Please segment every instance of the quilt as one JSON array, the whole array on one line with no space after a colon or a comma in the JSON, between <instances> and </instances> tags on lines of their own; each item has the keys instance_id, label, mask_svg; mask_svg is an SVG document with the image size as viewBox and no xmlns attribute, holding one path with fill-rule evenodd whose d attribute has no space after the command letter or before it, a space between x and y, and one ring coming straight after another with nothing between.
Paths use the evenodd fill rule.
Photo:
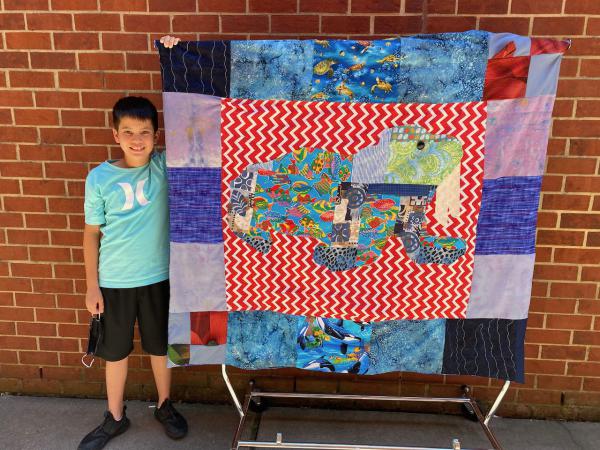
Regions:
<instances>
[{"instance_id":1,"label":"quilt","mask_svg":"<svg viewBox=\"0 0 600 450\"><path fill-rule=\"evenodd\" d=\"M471 31L373 40L283 40L182 42L170 50L156 42L160 58L169 181L171 297L169 319L169 365L227 364L245 369L292 367L329 373L376 374L394 371L472 375L524 382L524 340L533 273L538 202L561 58L568 42L481 31Z\"/></svg>"}]
</instances>

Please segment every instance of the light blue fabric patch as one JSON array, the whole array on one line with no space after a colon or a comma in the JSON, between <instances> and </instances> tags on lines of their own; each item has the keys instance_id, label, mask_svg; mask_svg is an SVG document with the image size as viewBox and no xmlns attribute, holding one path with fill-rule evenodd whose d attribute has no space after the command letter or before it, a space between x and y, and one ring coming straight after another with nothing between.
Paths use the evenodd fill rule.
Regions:
<instances>
[{"instance_id":1,"label":"light blue fabric patch","mask_svg":"<svg viewBox=\"0 0 600 450\"><path fill-rule=\"evenodd\" d=\"M311 40L259 41L231 41L231 65L232 69L230 91L230 98L305 100L310 96L310 85L312 70L312 59L313 45Z\"/></svg>"},{"instance_id":2,"label":"light blue fabric patch","mask_svg":"<svg viewBox=\"0 0 600 450\"><path fill-rule=\"evenodd\" d=\"M526 97L533 97L545 95L556 95L556 93L562 54L544 54L531 56L526 91Z\"/></svg>"},{"instance_id":3,"label":"light blue fabric patch","mask_svg":"<svg viewBox=\"0 0 600 450\"><path fill-rule=\"evenodd\" d=\"M472 287L466 314L466 319L479 318L524 319L528 317L528 310L530 301L535 255L531 254L528 255L475 255L474 262Z\"/></svg>"},{"instance_id":4,"label":"light blue fabric patch","mask_svg":"<svg viewBox=\"0 0 600 450\"><path fill-rule=\"evenodd\" d=\"M200 311L226 311L224 254L223 243L210 244L204 243L182 243L170 242L170 313L177 313ZM171 340L168 342L180 342Z\"/></svg>"},{"instance_id":5,"label":"light blue fabric patch","mask_svg":"<svg viewBox=\"0 0 600 450\"><path fill-rule=\"evenodd\" d=\"M296 334L297 324L302 317L266 311L245 311L243 312L230 312L228 316L227 349L225 361L226 364L246 369L263 369L281 367L294 367L296 363Z\"/></svg>"},{"instance_id":6,"label":"light blue fabric patch","mask_svg":"<svg viewBox=\"0 0 600 450\"><path fill-rule=\"evenodd\" d=\"M482 101L483 90L488 50L488 32L470 31L466 33L449 33L434 35L425 35L401 39L401 60L399 64L400 84L397 102L437 103Z\"/></svg>"},{"instance_id":7,"label":"light blue fabric patch","mask_svg":"<svg viewBox=\"0 0 600 450\"><path fill-rule=\"evenodd\" d=\"M172 344L190 344L191 340L190 332L191 326L189 313L169 313L168 334L168 342Z\"/></svg>"},{"instance_id":8,"label":"light blue fabric patch","mask_svg":"<svg viewBox=\"0 0 600 450\"><path fill-rule=\"evenodd\" d=\"M441 373L445 335L445 319L435 319L437 320L417 321L402 320L396 321L375 322L373 325L369 355L370 359L370 367L367 374L375 374L393 371L406 371L422 373Z\"/></svg>"},{"instance_id":9,"label":"light blue fabric patch","mask_svg":"<svg viewBox=\"0 0 600 450\"><path fill-rule=\"evenodd\" d=\"M190 359L189 364L192 365L221 364L225 362L226 345L220 345L212 346L208 345L190 345Z\"/></svg>"}]
</instances>

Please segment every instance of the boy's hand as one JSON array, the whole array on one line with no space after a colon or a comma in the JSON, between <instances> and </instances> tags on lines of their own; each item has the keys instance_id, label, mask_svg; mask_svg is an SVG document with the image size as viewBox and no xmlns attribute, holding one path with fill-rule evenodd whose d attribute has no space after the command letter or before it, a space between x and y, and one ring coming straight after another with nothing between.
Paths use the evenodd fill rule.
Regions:
<instances>
[{"instance_id":1,"label":"boy's hand","mask_svg":"<svg viewBox=\"0 0 600 450\"><path fill-rule=\"evenodd\" d=\"M102 314L104 311L104 304L103 297L101 291L99 287L96 288L88 289L86 293L86 307L88 311L92 314Z\"/></svg>"},{"instance_id":2,"label":"boy's hand","mask_svg":"<svg viewBox=\"0 0 600 450\"><path fill-rule=\"evenodd\" d=\"M168 35L167 35L160 38L160 42L163 44L165 48L171 48L176 45L180 42L180 38L175 37Z\"/></svg>"}]
</instances>

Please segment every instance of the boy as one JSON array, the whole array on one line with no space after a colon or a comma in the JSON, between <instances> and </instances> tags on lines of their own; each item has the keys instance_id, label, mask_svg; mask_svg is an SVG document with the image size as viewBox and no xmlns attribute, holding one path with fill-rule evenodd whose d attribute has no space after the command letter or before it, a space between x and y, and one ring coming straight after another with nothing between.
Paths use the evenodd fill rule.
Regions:
<instances>
[{"instance_id":1,"label":"boy","mask_svg":"<svg viewBox=\"0 0 600 450\"><path fill-rule=\"evenodd\" d=\"M158 138L158 114L153 104L145 98L132 96L119 99L113 109L113 136L125 155L122 159L106 161L91 171L86 179L85 202L84 256L87 282L86 307L93 314L103 314L104 334L95 354L106 360L106 379L108 406L103 422L80 441L79 449L101 449L112 438L126 431L130 424L125 412L123 397L127 374L128 356L132 349L134 325L137 317L143 349L150 354L151 364L158 393L158 404L154 414L157 420L162 423L168 436L175 439L184 437L187 432L187 422L175 409L169 399L171 373L167 366L167 336L169 289L168 273L169 269L168 200L165 154L153 151Z\"/></svg>"}]
</instances>

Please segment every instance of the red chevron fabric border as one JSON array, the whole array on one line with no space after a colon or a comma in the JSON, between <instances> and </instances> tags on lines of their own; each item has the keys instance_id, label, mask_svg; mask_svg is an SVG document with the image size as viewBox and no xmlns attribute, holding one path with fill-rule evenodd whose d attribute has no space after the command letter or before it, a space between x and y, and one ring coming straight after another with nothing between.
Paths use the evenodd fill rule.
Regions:
<instances>
[{"instance_id":1,"label":"red chevron fabric border","mask_svg":"<svg viewBox=\"0 0 600 450\"><path fill-rule=\"evenodd\" d=\"M486 119L486 102L431 104L384 104L317 102L273 100L223 99L221 108L222 194L227 304L230 310L270 310L288 314L326 316L359 321L376 321L406 319L464 318L471 287L476 226L480 207L483 177L484 135ZM452 265L416 264L407 257L400 240L392 237L376 263L353 270L333 272L316 264L311 255L317 242L277 233L273 235L273 247L268 254L259 253L233 234L226 222L230 183L249 164L273 160L301 146L320 148L338 152L344 157L376 143L382 129L403 125L419 125L431 133L456 136L463 144L464 155L461 164L461 196L462 212L445 226L435 222L432 206L428 211L429 229L433 234L459 236L467 241L467 254Z\"/></svg>"}]
</instances>

